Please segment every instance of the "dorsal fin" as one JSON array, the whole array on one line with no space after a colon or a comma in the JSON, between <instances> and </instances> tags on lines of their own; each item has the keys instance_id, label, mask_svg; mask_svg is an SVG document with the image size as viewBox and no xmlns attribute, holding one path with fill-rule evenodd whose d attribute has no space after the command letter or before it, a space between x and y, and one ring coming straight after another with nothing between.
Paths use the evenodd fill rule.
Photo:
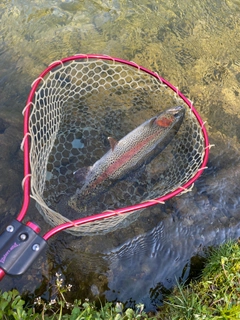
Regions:
<instances>
[{"instance_id":1,"label":"dorsal fin","mask_svg":"<svg viewBox=\"0 0 240 320\"><path fill-rule=\"evenodd\" d=\"M118 143L118 141L111 137L108 137L108 138L110 145L110 146L112 150L113 151L115 147Z\"/></svg>"}]
</instances>

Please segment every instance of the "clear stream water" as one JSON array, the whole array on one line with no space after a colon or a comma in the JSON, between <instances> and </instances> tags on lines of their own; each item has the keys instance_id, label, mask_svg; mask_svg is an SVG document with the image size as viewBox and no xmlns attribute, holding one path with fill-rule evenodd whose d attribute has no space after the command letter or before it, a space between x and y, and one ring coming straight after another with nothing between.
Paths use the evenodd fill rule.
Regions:
<instances>
[{"instance_id":1,"label":"clear stream water","mask_svg":"<svg viewBox=\"0 0 240 320\"><path fill-rule=\"evenodd\" d=\"M0 289L7 290L15 287L22 292L27 292L48 297L47 290L54 281L56 271L62 273L67 283L73 284L72 297L93 299L100 295L101 299L128 301L130 305L142 301L148 310L153 310L161 303L162 293L171 288L177 279L185 280L194 273L199 257L204 256L204 248L224 242L228 239L235 239L240 236L240 105L240 4L239 0L169 1L128 1L72 0L52 1L2 0L0 4L1 27L0 32L0 178L1 231L20 210L22 198L21 182L23 174L23 157L19 148L22 138L22 111L32 82L47 65L53 61L77 53L93 53L106 54L133 61L156 72L176 86L191 100L207 124L211 144L215 145L211 150L208 168L195 185L191 192L175 198L163 205L155 206L151 212L143 212L139 219L127 228L101 236L78 238L62 232L49 241L49 247L23 276L15 278L5 277L0 284ZM38 223L44 232L50 229L32 202L27 217Z\"/></svg>"}]
</instances>

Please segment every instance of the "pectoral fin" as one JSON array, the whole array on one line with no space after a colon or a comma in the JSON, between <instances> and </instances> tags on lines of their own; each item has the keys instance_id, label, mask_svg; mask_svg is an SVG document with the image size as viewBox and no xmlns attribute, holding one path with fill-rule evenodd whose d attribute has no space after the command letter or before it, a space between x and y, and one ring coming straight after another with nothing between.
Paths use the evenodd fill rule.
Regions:
<instances>
[{"instance_id":1,"label":"pectoral fin","mask_svg":"<svg viewBox=\"0 0 240 320\"><path fill-rule=\"evenodd\" d=\"M113 151L115 147L118 143L118 141L111 137L108 137L108 138L110 145L110 146L112 150Z\"/></svg>"},{"instance_id":2,"label":"pectoral fin","mask_svg":"<svg viewBox=\"0 0 240 320\"><path fill-rule=\"evenodd\" d=\"M92 166L88 167L83 167L79 169L74 172L73 173L76 180L79 184L83 184L85 182L87 174L91 171L92 167Z\"/></svg>"}]
</instances>

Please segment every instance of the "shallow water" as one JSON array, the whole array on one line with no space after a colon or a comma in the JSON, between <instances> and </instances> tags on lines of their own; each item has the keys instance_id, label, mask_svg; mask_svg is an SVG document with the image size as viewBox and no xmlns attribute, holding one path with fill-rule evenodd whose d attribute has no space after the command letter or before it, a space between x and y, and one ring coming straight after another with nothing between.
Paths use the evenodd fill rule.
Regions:
<instances>
[{"instance_id":1,"label":"shallow water","mask_svg":"<svg viewBox=\"0 0 240 320\"><path fill-rule=\"evenodd\" d=\"M155 308L161 301L163 288L172 288L176 278L185 280L191 270L191 257L204 255L204 248L221 243L231 238L236 239L240 233L240 189L239 185L240 171L240 111L239 103L240 85L240 43L239 36L240 4L236 1L166 1L162 3L155 1L102 1L40 1L29 2L25 0L17 1L3 0L0 5L1 24L0 37L0 146L0 173L1 231L18 212L21 206L22 192L21 185L23 165L22 154L19 148L22 137L22 111L32 82L47 65L53 61L77 53L98 53L110 55L133 61L158 73L175 85L190 99L207 124L212 146L207 170L196 183L192 191L142 213L138 220L126 228L102 236L77 238L62 232L49 241L49 248L34 264L24 276L15 278L5 277L0 286L3 290L15 287L21 291L27 290L32 293L37 289L36 294L43 294L57 271L63 273L66 281L74 284L72 295L79 298L93 298L99 295L109 300L115 300L143 302L149 310ZM44 232L50 228L41 217L32 202L27 217L37 222Z\"/></svg>"}]
</instances>

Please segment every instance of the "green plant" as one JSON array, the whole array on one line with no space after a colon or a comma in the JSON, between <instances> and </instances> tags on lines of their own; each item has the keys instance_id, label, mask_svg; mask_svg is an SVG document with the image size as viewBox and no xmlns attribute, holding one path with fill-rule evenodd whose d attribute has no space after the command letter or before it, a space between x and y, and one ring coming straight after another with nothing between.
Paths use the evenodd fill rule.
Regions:
<instances>
[{"instance_id":1,"label":"green plant","mask_svg":"<svg viewBox=\"0 0 240 320\"><path fill-rule=\"evenodd\" d=\"M143 311L144 305L138 305L136 310L130 309L130 308L123 312L123 306L120 302L115 305L107 301L103 306L102 303L100 309L96 307L95 303L91 303L87 298L82 304L81 300L75 300L73 304L67 301L65 297L65 293L71 290L72 285L64 285L60 274L56 274L56 280L55 289L56 298L48 302L44 301L41 297L36 298L35 303L37 310L41 313L42 319L53 319L86 320L96 319L97 320L103 319L104 320L111 319L115 320L148 319L147 314Z\"/></svg>"},{"instance_id":2,"label":"green plant","mask_svg":"<svg viewBox=\"0 0 240 320\"><path fill-rule=\"evenodd\" d=\"M65 293L71 290L71 284L66 285L65 286L60 274L56 274L56 280L51 289L56 297L50 301L46 301L40 297L36 298L34 302L34 306L27 307L24 300L20 296L19 292L16 290L2 293L0 297L0 319L7 320L26 320L24 319L30 320L34 319L39 320L58 320L62 319L75 320L129 320L155 319L150 317L143 311L145 305L141 304L136 306L136 310L129 308L125 310L122 303L112 304L114 303L107 302L103 305L100 300L101 307L99 308L87 299L82 304L81 300L76 300L72 303L67 301Z\"/></svg>"},{"instance_id":3,"label":"green plant","mask_svg":"<svg viewBox=\"0 0 240 320\"><path fill-rule=\"evenodd\" d=\"M9 319L23 320L26 319L37 319L38 315L34 314L32 310L31 309L25 310L24 307L25 301L21 299L19 292L17 290L13 289L12 291L6 292L1 293L0 302L0 319L4 319L2 320Z\"/></svg>"},{"instance_id":4,"label":"green plant","mask_svg":"<svg viewBox=\"0 0 240 320\"><path fill-rule=\"evenodd\" d=\"M240 250L239 243L229 242L212 251L204 268L201 280L192 282L186 287L178 284L177 287L165 302L165 308L162 309L162 314L169 315L171 317L166 319L179 320L184 319L188 320L203 319L225 320L236 319L240 319Z\"/></svg>"}]
</instances>

